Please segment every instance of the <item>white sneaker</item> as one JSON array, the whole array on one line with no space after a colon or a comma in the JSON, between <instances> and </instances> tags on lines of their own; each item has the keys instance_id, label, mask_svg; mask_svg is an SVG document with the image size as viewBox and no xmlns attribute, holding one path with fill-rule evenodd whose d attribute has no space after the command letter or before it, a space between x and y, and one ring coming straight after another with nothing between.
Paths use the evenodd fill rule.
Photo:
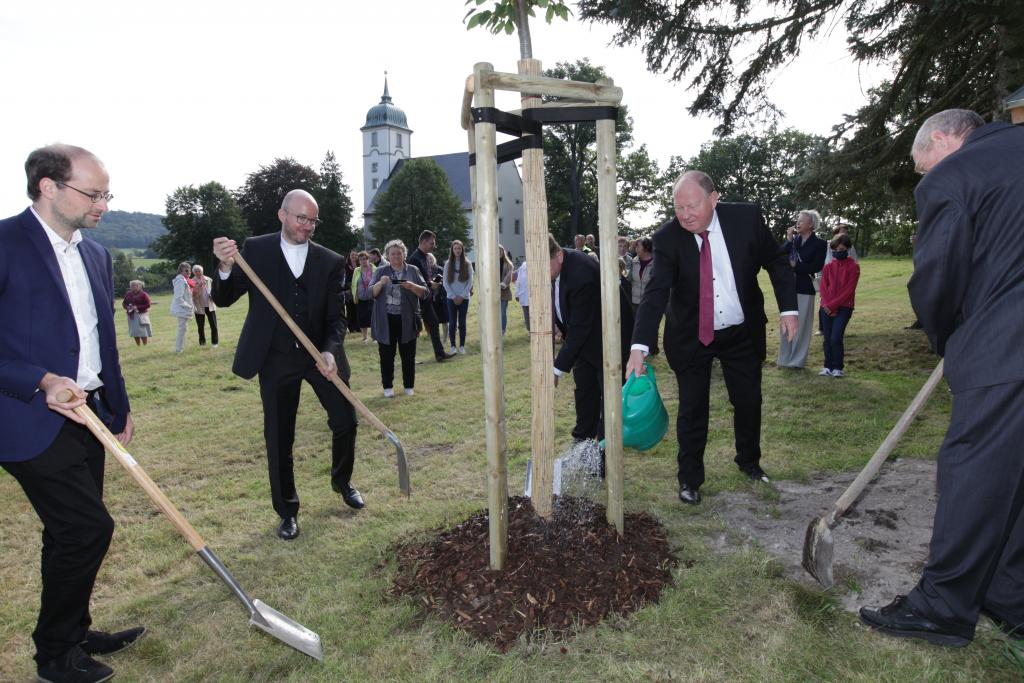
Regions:
<instances>
[{"instance_id":1,"label":"white sneaker","mask_svg":"<svg viewBox=\"0 0 1024 683\"><path fill-rule=\"evenodd\" d=\"M844 377L845 375L844 371L841 369L835 369L830 373L834 377Z\"/></svg>"},{"instance_id":2,"label":"white sneaker","mask_svg":"<svg viewBox=\"0 0 1024 683\"><path fill-rule=\"evenodd\" d=\"M450 353L454 355L457 351L456 347L453 344L450 348Z\"/></svg>"},{"instance_id":3,"label":"white sneaker","mask_svg":"<svg viewBox=\"0 0 1024 683\"><path fill-rule=\"evenodd\" d=\"M822 370L817 374L820 376L830 376L832 375L832 371L828 368L822 368Z\"/></svg>"},{"instance_id":4,"label":"white sneaker","mask_svg":"<svg viewBox=\"0 0 1024 683\"><path fill-rule=\"evenodd\" d=\"M383 394L385 398L393 398L395 394L393 388L386 388L383 390Z\"/></svg>"},{"instance_id":5,"label":"white sneaker","mask_svg":"<svg viewBox=\"0 0 1024 683\"><path fill-rule=\"evenodd\" d=\"M217 348L220 346L217 344L212 344L212 348Z\"/></svg>"},{"instance_id":6,"label":"white sneaker","mask_svg":"<svg viewBox=\"0 0 1024 683\"><path fill-rule=\"evenodd\" d=\"M459 347L458 353L462 355L466 355L466 351L465 347Z\"/></svg>"},{"instance_id":7,"label":"white sneaker","mask_svg":"<svg viewBox=\"0 0 1024 683\"><path fill-rule=\"evenodd\" d=\"M409 396L413 396L414 394L414 389L412 388L405 388L404 393L405 391L405 395Z\"/></svg>"}]
</instances>

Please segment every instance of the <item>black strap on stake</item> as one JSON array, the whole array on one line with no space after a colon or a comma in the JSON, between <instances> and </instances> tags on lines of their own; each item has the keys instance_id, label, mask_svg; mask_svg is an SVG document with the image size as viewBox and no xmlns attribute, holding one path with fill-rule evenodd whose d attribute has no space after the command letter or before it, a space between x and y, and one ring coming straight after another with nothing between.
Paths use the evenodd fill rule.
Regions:
<instances>
[{"instance_id":1,"label":"black strap on stake","mask_svg":"<svg viewBox=\"0 0 1024 683\"><path fill-rule=\"evenodd\" d=\"M572 107L544 108L530 108L522 110L522 118L527 121L536 122L543 124L558 123L585 123L600 120L617 119L618 107L608 106L574 106Z\"/></svg>"},{"instance_id":2,"label":"black strap on stake","mask_svg":"<svg viewBox=\"0 0 1024 683\"><path fill-rule=\"evenodd\" d=\"M541 135L541 126L540 122L526 121L520 116L508 113L493 107L483 107L481 108L471 108L471 115L474 123L491 123L495 125L497 130L504 134L518 137L525 133Z\"/></svg>"},{"instance_id":3,"label":"black strap on stake","mask_svg":"<svg viewBox=\"0 0 1024 683\"><path fill-rule=\"evenodd\" d=\"M586 123L601 120L613 120L617 118L618 108L610 106L575 106L554 108L532 108L524 109L521 116L508 113L493 107L471 108L471 113L474 123L491 123L503 134L515 136L519 139L497 145L496 150L496 158L498 164L520 158L523 150L533 148L543 148L542 125L557 123ZM469 154L469 166L474 166L476 162L476 154ZM525 133L529 134L525 137L520 137Z\"/></svg>"},{"instance_id":4,"label":"black strap on stake","mask_svg":"<svg viewBox=\"0 0 1024 683\"><path fill-rule=\"evenodd\" d=\"M496 159L498 164L504 163L510 161L520 158L524 149L536 148L543 149L543 138L539 135L528 135L528 136L496 145ZM474 166L476 162L476 154L472 152L469 156L469 166Z\"/></svg>"}]
</instances>

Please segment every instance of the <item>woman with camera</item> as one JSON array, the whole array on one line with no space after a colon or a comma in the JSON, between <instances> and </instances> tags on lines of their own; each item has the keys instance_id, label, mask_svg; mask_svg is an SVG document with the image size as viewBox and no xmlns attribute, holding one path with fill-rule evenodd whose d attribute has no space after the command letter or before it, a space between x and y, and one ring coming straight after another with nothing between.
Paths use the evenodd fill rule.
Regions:
<instances>
[{"instance_id":1,"label":"woman with camera","mask_svg":"<svg viewBox=\"0 0 1024 683\"><path fill-rule=\"evenodd\" d=\"M393 385L396 350L401 358L405 395L412 396L414 392L416 341L419 329L420 301L428 296L428 289L418 269L406 263L407 249L402 241L396 239L388 242L383 252L388 263L382 263L373 274L370 291L374 300L371 323L372 333L378 344L383 392L386 398L394 397Z\"/></svg>"}]
</instances>

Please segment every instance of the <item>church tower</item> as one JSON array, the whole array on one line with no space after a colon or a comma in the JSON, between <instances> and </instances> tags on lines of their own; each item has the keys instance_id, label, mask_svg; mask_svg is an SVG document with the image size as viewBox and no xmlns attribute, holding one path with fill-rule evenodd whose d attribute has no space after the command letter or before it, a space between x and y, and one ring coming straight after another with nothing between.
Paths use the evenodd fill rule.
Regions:
<instances>
[{"instance_id":1,"label":"church tower","mask_svg":"<svg viewBox=\"0 0 1024 683\"><path fill-rule=\"evenodd\" d=\"M364 212L368 209L381 184L390 176L392 170L400 160L411 158L411 135L413 131L408 127L405 112L392 103L385 71L385 81L383 94L379 103L368 110L365 123L361 130L363 138L363 158Z\"/></svg>"}]
</instances>

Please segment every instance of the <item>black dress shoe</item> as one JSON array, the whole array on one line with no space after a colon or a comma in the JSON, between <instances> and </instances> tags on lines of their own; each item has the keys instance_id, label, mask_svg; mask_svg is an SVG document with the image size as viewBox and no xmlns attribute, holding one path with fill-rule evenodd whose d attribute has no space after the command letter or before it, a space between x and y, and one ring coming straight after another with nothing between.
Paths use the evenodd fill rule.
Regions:
<instances>
[{"instance_id":1,"label":"black dress shoe","mask_svg":"<svg viewBox=\"0 0 1024 683\"><path fill-rule=\"evenodd\" d=\"M98 683L111 679L114 675L114 671L109 667L89 657L81 648L76 646L61 656L38 665L37 670L37 680L46 683Z\"/></svg>"},{"instance_id":2,"label":"black dress shoe","mask_svg":"<svg viewBox=\"0 0 1024 683\"><path fill-rule=\"evenodd\" d=\"M740 470L752 481L755 482L770 483L770 479L764 471L757 463L753 465L745 466L740 466Z\"/></svg>"},{"instance_id":3,"label":"black dress shoe","mask_svg":"<svg viewBox=\"0 0 1024 683\"><path fill-rule=\"evenodd\" d=\"M345 504L354 509L363 509L365 504L360 492L349 484L341 486L339 492L341 495Z\"/></svg>"},{"instance_id":4,"label":"black dress shoe","mask_svg":"<svg viewBox=\"0 0 1024 683\"><path fill-rule=\"evenodd\" d=\"M678 494L679 500L686 504L695 505L699 504L701 500L701 495L698 489L685 484L680 485Z\"/></svg>"},{"instance_id":5,"label":"black dress shoe","mask_svg":"<svg viewBox=\"0 0 1024 683\"><path fill-rule=\"evenodd\" d=\"M81 649L89 656L100 655L110 655L128 648L146 634L146 627L137 627L113 633L108 633L100 631L88 631L86 638L80 645Z\"/></svg>"},{"instance_id":6,"label":"black dress shoe","mask_svg":"<svg viewBox=\"0 0 1024 683\"><path fill-rule=\"evenodd\" d=\"M861 608L859 612L861 620L869 626L887 635L922 639L934 644L947 646L962 647L970 643L971 638L956 634L944 629L915 611L904 596L897 596L890 604L877 609Z\"/></svg>"},{"instance_id":7,"label":"black dress shoe","mask_svg":"<svg viewBox=\"0 0 1024 683\"><path fill-rule=\"evenodd\" d=\"M293 516L285 518L283 517L277 530L278 537L284 540L294 540L299 534L299 530L296 517Z\"/></svg>"},{"instance_id":8,"label":"black dress shoe","mask_svg":"<svg viewBox=\"0 0 1024 683\"><path fill-rule=\"evenodd\" d=\"M435 356L437 362L443 362L449 360L453 358L458 354L454 353L448 353L444 352L441 354Z\"/></svg>"}]
</instances>

